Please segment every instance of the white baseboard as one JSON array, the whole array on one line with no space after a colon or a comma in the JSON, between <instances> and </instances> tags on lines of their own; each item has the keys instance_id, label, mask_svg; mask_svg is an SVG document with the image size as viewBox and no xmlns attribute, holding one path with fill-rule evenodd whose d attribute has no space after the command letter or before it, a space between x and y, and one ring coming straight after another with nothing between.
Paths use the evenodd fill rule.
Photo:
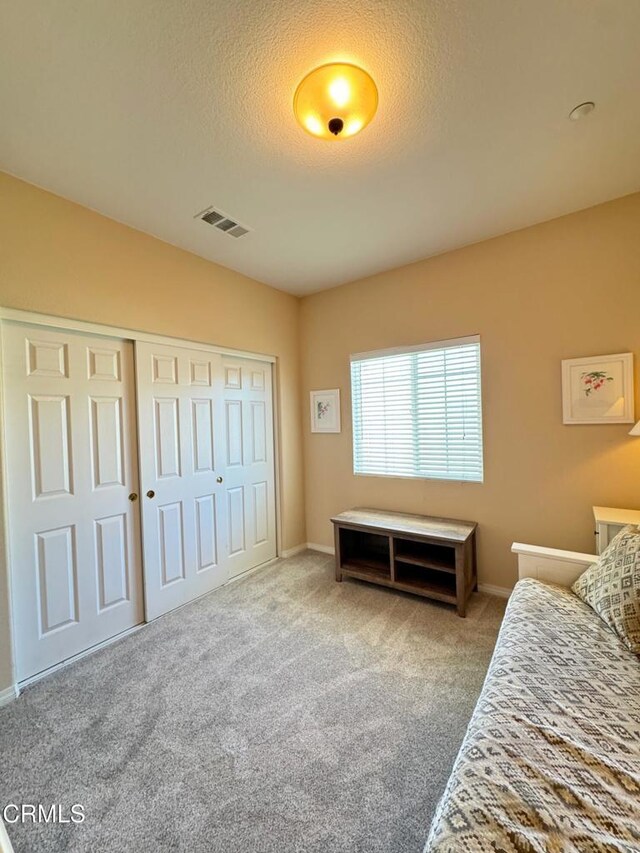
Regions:
<instances>
[{"instance_id":1,"label":"white baseboard","mask_svg":"<svg viewBox=\"0 0 640 853\"><path fill-rule=\"evenodd\" d=\"M326 546L319 544L310 542L306 544L306 548L310 550L316 551L327 554L335 555L335 548L331 546Z\"/></svg>"},{"instance_id":2,"label":"white baseboard","mask_svg":"<svg viewBox=\"0 0 640 853\"><path fill-rule=\"evenodd\" d=\"M479 591L492 595L503 598L509 598L512 592L512 589L494 585L490 584L484 584L480 583L478 586Z\"/></svg>"},{"instance_id":3,"label":"white baseboard","mask_svg":"<svg viewBox=\"0 0 640 853\"><path fill-rule=\"evenodd\" d=\"M282 552L282 557L284 558L293 556L307 549L329 555L335 555L335 548L316 543L308 542ZM512 589L495 585L480 583L478 589L482 592L502 598L508 599L511 595Z\"/></svg>"},{"instance_id":4,"label":"white baseboard","mask_svg":"<svg viewBox=\"0 0 640 853\"><path fill-rule=\"evenodd\" d=\"M304 551L309 547L307 543L302 543L289 549L284 550L280 553L282 558L288 558L296 555Z\"/></svg>"},{"instance_id":5,"label":"white baseboard","mask_svg":"<svg viewBox=\"0 0 640 853\"><path fill-rule=\"evenodd\" d=\"M18 686L14 684L6 689L0 690L0 707L8 704L16 699L19 695L19 690Z\"/></svg>"},{"instance_id":6,"label":"white baseboard","mask_svg":"<svg viewBox=\"0 0 640 853\"><path fill-rule=\"evenodd\" d=\"M335 555L335 548L315 543L303 543L295 547L282 552L282 557L285 558L293 556L306 550L312 550L326 554Z\"/></svg>"},{"instance_id":7,"label":"white baseboard","mask_svg":"<svg viewBox=\"0 0 640 853\"><path fill-rule=\"evenodd\" d=\"M490 584L481 584L479 586L479 591L499 597L504 598L509 598L511 594L512 589ZM305 545L308 549L331 555L335 555L335 551L334 547L309 542Z\"/></svg>"}]
</instances>

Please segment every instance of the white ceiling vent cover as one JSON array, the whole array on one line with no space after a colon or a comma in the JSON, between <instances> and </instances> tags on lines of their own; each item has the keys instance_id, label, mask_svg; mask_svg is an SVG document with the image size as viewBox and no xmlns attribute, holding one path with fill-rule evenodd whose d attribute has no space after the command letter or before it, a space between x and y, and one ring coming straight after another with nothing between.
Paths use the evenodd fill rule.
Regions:
<instances>
[{"instance_id":1,"label":"white ceiling vent cover","mask_svg":"<svg viewBox=\"0 0 640 853\"><path fill-rule=\"evenodd\" d=\"M208 224L213 226L231 236L238 238L250 233L251 229L241 225L234 219L212 207L209 207L195 215L195 219L200 219Z\"/></svg>"}]
</instances>

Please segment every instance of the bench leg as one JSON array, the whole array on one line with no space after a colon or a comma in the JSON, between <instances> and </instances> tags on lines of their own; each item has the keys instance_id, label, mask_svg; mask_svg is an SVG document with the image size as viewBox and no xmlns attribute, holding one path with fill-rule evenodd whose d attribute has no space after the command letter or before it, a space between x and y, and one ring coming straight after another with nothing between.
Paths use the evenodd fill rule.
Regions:
<instances>
[{"instance_id":1,"label":"bench leg","mask_svg":"<svg viewBox=\"0 0 640 853\"><path fill-rule=\"evenodd\" d=\"M467 551L465 546L458 545L455 549L456 588L456 594L457 612L459 616L464 618L466 614L467 584L467 577L466 568L467 562L466 557Z\"/></svg>"},{"instance_id":2,"label":"bench leg","mask_svg":"<svg viewBox=\"0 0 640 853\"><path fill-rule=\"evenodd\" d=\"M472 538L472 548L471 552L472 566L472 570L474 581L473 591L478 591L477 559L476 535L474 530Z\"/></svg>"},{"instance_id":3,"label":"bench leg","mask_svg":"<svg viewBox=\"0 0 640 853\"><path fill-rule=\"evenodd\" d=\"M334 525L335 562L335 576L336 582L342 582L343 578L341 568L341 561L342 563L340 544L340 530L338 525Z\"/></svg>"}]
</instances>

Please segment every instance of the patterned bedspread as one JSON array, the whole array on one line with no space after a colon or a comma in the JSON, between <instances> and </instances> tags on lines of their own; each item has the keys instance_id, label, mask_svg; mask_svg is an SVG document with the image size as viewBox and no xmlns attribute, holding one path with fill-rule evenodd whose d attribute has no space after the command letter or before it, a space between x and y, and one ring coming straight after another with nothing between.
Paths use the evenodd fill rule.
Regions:
<instances>
[{"instance_id":1,"label":"patterned bedspread","mask_svg":"<svg viewBox=\"0 0 640 853\"><path fill-rule=\"evenodd\" d=\"M490 851L497 853L627 853L640 850L640 659L628 650L600 618L568 589L529 579L518 582L510 600L488 675L442 799L435 814L425 851L443 853Z\"/></svg>"}]
</instances>

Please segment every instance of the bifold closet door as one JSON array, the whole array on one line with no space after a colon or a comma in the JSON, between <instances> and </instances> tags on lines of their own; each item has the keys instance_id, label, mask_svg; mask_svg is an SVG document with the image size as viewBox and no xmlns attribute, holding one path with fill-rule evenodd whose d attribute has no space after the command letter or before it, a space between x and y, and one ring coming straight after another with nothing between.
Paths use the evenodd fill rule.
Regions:
<instances>
[{"instance_id":1,"label":"bifold closet door","mask_svg":"<svg viewBox=\"0 0 640 853\"><path fill-rule=\"evenodd\" d=\"M226 524L226 506L223 498L224 464L222 417L221 355L173 346L136 342L136 354L144 567L146 616L150 620L219 586L228 579Z\"/></svg>"},{"instance_id":2,"label":"bifold closet door","mask_svg":"<svg viewBox=\"0 0 640 853\"><path fill-rule=\"evenodd\" d=\"M270 363L224 356L222 360L223 373L225 477L224 482L224 497L228 523L228 552L229 576L234 577L276 557L274 439L273 430L272 367Z\"/></svg>"},{"instance_id":3,"label":"bifold closet door","mask_svg":"<svg viewBox=\"0 0 640 853\"><path fill-rule=\"evenodd\" d=\"M18 681L32 676L143 621L142 580L138 503L138 474L136 450L133 346L130 342L4 322L3 329L5 404L13 620L15 632Z\"/></svg>"}]
</instances>

